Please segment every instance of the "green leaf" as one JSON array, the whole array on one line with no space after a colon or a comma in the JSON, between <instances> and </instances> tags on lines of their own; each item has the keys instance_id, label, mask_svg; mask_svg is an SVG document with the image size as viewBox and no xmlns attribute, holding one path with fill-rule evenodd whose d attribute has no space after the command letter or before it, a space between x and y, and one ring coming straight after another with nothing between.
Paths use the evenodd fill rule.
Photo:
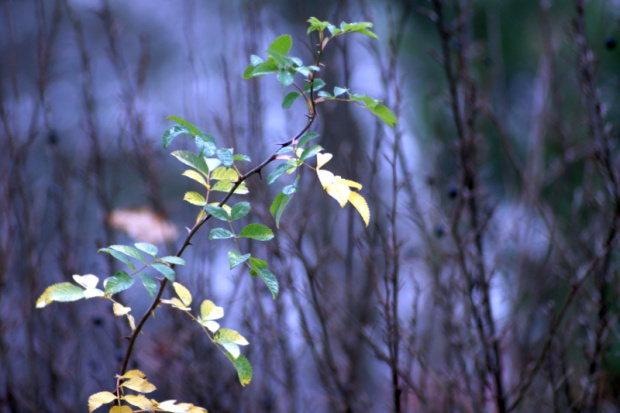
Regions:
<instances>
[{"instance_id":1,"label":"green leaf","mask_svg":"<svg viewBox=\"0 0 620 413\"><path fill-rule=\"evenodd\" d=\"M243 154L235 154L233 157L234 160L237 161L250 162L251 160L252 159L248 156Z\"/></svg>"},{"instance_id":2,"label":"green leaf","mask_svg":"<svg viewBox=\"0 0 620 413\"><path fill-rule=\"evenodd\" d=\"M235 220L240 219L244 217L249 213L251 207L249 202L239 202L233 206L231 210L231 214L232 220Z\"/></svg>"},{"instance_id":3,"label":"green leaf","mask_svg":"<svg viewBox=\"0 0 620 413\"><path fill-rule=\"evenodd\" d=\"M284 98L282 103L282 107L283 109L287 109L291 107L294 102L300 95L298 92L289 92Z\"/></svg>"},{"instance_id":4,"label":"green leaf","mask_svg":"<svg viewBox=\"0 0 620 413\"><path fill-rule=\"evenodd\" d=\"M334 97L328 92L324 91L319 91L317 95L320 97L327 98L329 99Z\"/></svg>"},{"instance_id":5,"label":"green leaf","mask_svg":"<svg viewBox=\"0 0 620 413\"><path fill-rule=\"evenodd\" d=\"M237 372L239 378L240 384L244 387L251 382L253 373L251 364L246 357L242 354L239 355L236 360L231 355L227 353L227 357L231 360Z\"/></svg>"},{"instance_id":6,"label":"green leaf","mask_svg":"<svg viewBox=\"0 0 620 413\"><path fill-rule=\"evenodd\" d=\"M233 154L233 150L228 148L217 149L216 154L217 158L221 160L222 164L227 167L229 167L233 165L234 161Z\"/></svg>"},{"instance_id":7,"label":"green leaf","mask_svg":"<svg viewBox=\"0 0 620 413\"><path fill-rule=\"evenodd\" d=\"M227 254L228 261L229 261L231 271L234 267L235 267L244 262L249 258L252 257L250 253L242 255L237 251L235 250L229 250Z\"/></svg>"},{"instance_id":8,"label":"green leaf","mask_svg":"<svg viewBox=\"0 0 620 413\"><path fill-rule=\"evenodd\" d=\"M196 126L185 120L179 117L175 116L169 116L165 119L171 121L178 123L183 126L187 128L190 132L190 134L195 136L201 134L201 131Z\"/></svg>"},{"instance_id":9,"label":"green leaf","mask_svg":"<svg viewBox=\"0 0 620 413\"><path fill-rule=\"evenodd\" d=\"M157 292L158 288L158 284L156 280L151 276L147 274L140 273L138 275L142 282L142 283L149 294L150 298L153 298Z\"/></svg>"},{"instance_id":10,"label":"green leaf","mask_svg":"<svg viewBox=\"0 0 620 413\"><path fill-rule=\"evenodd\" d=\"M201 132L198 136L195 137L195 142L196 146L199 151L199 156L213 156L217 149L216 145L215 140L211 135Z\"/></svg>"},{"instance_id":11,"label":"green leaf","mask_svg":"<svg viewBox=\"0 0 620 413\"><path fill-rule=\"evenodd\" d=\"M185 193L183 200L188 202L191 204L199 206L205 206L206 204L206 200L202 194L192 191Z\"/></svg>"},{"instance_id":12,"label":"green leaf","mask_svg":"<svg viewBox=\"0 0 620 413\"><path fill-rule=\"evenodd\" d=\"M213 205L209 205L205 207L205 210L215 218L223 221L228 222L230 218L230 217L227 211L223 208L218 206Z\"/></svg>"},{"instance_id":13,"label":"green leaf","mask_svg":"<svg viewBox=\"0 0 620 413\"><path fill-rule=\"evenodd\" d=\"M130 246L122 245L113 245L108 248L113 249L119 251L129 256L137 259L142 262L146 262L143 256L139 251L134 248Z\"/></svg>"},{"instance_id":14,"label":"green leaf","mask_svg":"<svg viewBox=\"0 0 620 413\"><path fill-rule=\"evenodd\" d=\"M135 266L134 265L128 257L124 254L116 250L108 248L102 248L97 251L99 252L103 252L107 253L111 255L116 259L120 261L129 267L133 270L135 270Z\"/></svg>"},{"instance_id":15,"label":"green leaf","mask_svg":"<svg viewBox=\"0 0 620 413\"><path fill-rule=\"evenodd\" d=\"M304 90L304 92L309 93L312 85L313 83L314 87L313 85L313 91L316 92L320 90L325 87L326 83L321 79L320 78L316 78L312 81L314 82L309 82L305 85Z\"/></svg>"},{"instance_id":16,"label":"green leaf","mask_svg":"<svg viewBox=\"0 0 620 413\"><path fill-rule=\"evenodd\" d=\"M261 63L263 63L263 59L256 55L251 55L250 57L250 61L252 66L256 66Z\"/></svg>"},{"instance_id":17,"label":"green leaf","mask_svg":"<svg viewBox=\"0 0 620 413\"><path fill-rule=\"evenodd\" d=\"M208 175L209 171L207 166L203 158L198 156L191 152L182 150L178 150L180 151L175 151L170 154L175 156L178 160L185 164L194 168L206 175Z\"/></svg>"},{"instance_id":18,"label":"green leaf","mask_svg":"<svg viewBox=\"0 0 620 413\"><path fill-rule=\"evenodd\" d=\"M319 136L319 134L314 132L309 132L305 134L299 139L299 140L297 144L298 147L302 147L306 144L311 140L314 139Z\"/></svg>"},{"instance_id":19,"label":"green leaf","mask_svg":"<svg viewBox=\"0 0 620 413\"><path fill-rule=\"evenodd\" d=\"M172 264L177 265L186 265L186 261L183 258L175 256L166 256L159 259L159 260L163 262Z\"/></svg>"},{"instance_id":20,"label":"green leaf","mask_svg":"<svg viewBox=\"0 0 620 413\"><path fill-rule=\"evenodd\" d=\"M68 282L64 282L50 285L36 301L36 308L43 308L53 301L62 302L70 302L79 300L84 298L84 290L78 286Z\"/></svg>"},{"instance_id":21,"label":"green leaf","mask_svg":"<svg viewBox=\"0 0 620 413\"><path fill-rule=\"evenodd\" d=\"M206 158L205 161L209 171L214 171L221 165L221 161L219 159L215 158Z\"/></svg>"},{"instance_id":22,"label":"green leaf","mask_svg":"<svg viewBox=\"0 0 620 413\"><path fill-rule=\"evenodd\" d=\"M256 223L252 223L243 228L239 234L239 237L247 238L256 240L261 241L267 241L273 238L274 234L270 228L264 225Z\"/></svg>"},{"instance_id":23,"label":"green leaf","mask_svg":"<svg viewBox=\"0 0 620 413\"><path fill-rule=\"evenodd\" d=\"M397 118L389 108L381 104L380 104L371 109L370 109L373 113L385 122L388 126L392 127L398 123Z\"/></svg>"},{"instance_id":24,"label":"green leaf","mask_svg":"<svg viewBox=\"0 0 620 413\"><path fill-rule=\"evenodd\" d=\"M257 269L260 268L267 268L268 266L267 262L263 260L253 257L249 257L250 263L250 274L253 276L258 275L258 273Z\"/></svg>"},{"instance_id":25,"label":"green leaf","mask_svg":"<svg viewBox=\"0 0 620 413\"><path fill-rule=\"evenodd\" d=\"M238 358L240 354L239 345L249 345L248 341L240 334L236 331L230 329L224 328L220 328L214 335L214 342L219 344L223 346L230 354L234 359Z\"/></svg>"},{"instance_id":26,"label":"green leaf","mask_svg":"<svg viewBox=\"0 0 620 413\"><path fill-rule=\"evenodd\" d=\"M290 185L285 186L282 191L283 194L288 196L292 196L293 194L297 193L299 189L298 184L300 177L301 176L297 176L294 183Z\"/></svg>"},{"instance_id":27,"label":"green leaf","mask_svg":"<svg viewBox=\"0 0 620 413\"><path fill-rule=\"evenodd\" d=\"M179 125L173 125L167 129L164 133L163 138L163 146L165 150L177 136L181 134L186 134L192 136L192 133L187 127Z\"/></svg>"},{"instance_id":28,"label":"green leaf","mask_svg":"<svg viewBox=\"0 0 620 413\"><path fill-rule=\"evenodd\" d=\"M314 31L323 31L327 28L330 23L326 21L321 21L314 17L312 17L306 22L310 23L310 25L307 31L307 35Z\"/></svg>"},{"instance_id":29,"label":"green leaf","mask_svg":"<svg viewBox=\"0 0 620 413\"><path fill-rule=\"evenodd\" d=\"M134 284L135 280L128 274L124 271L118 271L114 276L107 278L104 282L105 294L109 296L116 294L129 288Z\"/></svg>"},{"instance_id":30,"label":"green leaf","mask_svg":"<svg viewBox=\"0 0 620 413\"><path fill-rule=\"evenodd\" d=\"M315 145L305 149L302 153L300 157L300 161L305 161L305 160L314 156L318 153L324 149L319 145Z\"/></svg>"},{"instance_id":31,"label":"green leaf","mask_svg":"<svg viewBox=\"0 0 620 413\"><path fill-rule=\"evenodd\" d=\"M219 167L212 171L211 177L212 179L219 180L237 181L239 177L238 173L233 168L223 167Z\"/></svg>"},{"instance_id":32,"label":"green leaf","mask_svg":"<svg viewBox=\"0 0 620 413\"><path fill-rule=\"evenodd\" d=\"M134 246L138 249L154 257L156 257L158 252L158 248L154 245L149 243L145 243L143 242L141 243L135 243Z\"/></svg>"},{"instance_id":33,"label":"green leaf","mask_svg":"<svg viewBox=\"0 0 620 413\"><path fill-rule=\"evenodd\" d=\"M233 238L234 234L230 231L223 228L215 228L210 231L209 238L210 240L219 239L226 239Z\"/></svg>"},{"instance_id":34,"label":"green leaf","mask_svg":"<svg viewBox=\"0 0 620 413\"><path fill-rule=\"evenodd\" d=\"M160 263L154 263L150 266L164 276L164 277L173 282L175 281L175 272L172 268L167 265Z\"/></svg>"},{"instance_id":35,"label":"green leaf","mask_svg":"<svg viewBox=\"0 0 620 413\"><path fill-rule=\"evenodd\" d=\"M283 70L279 71L276 77L277 79L280 83L282 87L286 87L291 85L294 81L294 73L296 72L289 70Z\"/></svg>"},{"instance_id":36,"label":"green leaf","mask_svg":"<svg viewBox=\"0 0 620 413\"><path fill-rule=\"evenodd\" d=\"M267 184L271 184L277 180L283 173L291 171L297 168L295 166L288 163L283 163L279 165L278 165L269 175L267 179Z\"/></svg>"},{"instance_id":37,"label":"green leaf","mask_svg":"<svg viewBox=\"0 0 620 413\"><path fill-rule=\"evenodd\" d=\"M267 60L269 61L263 62L257 65L250 65L245 69L244 74L244 79L249 79L255 77L259 77L263 76L267 74L274 73L278 71L278 67L277 63L272 59Z\"/></svg>"},{"instance_id":38,"label":"green leaf","mask_svg":"<svg viewBox=\"0 0 620 413\"><path fill-rule=\"evenodd\" d=\"M338 96L340 95L348 92L348 89L339 87L334 87L334 96Z\"/></svg>"},{"instance_id":39,"label":"green leaf","mask_svg":"<svg viewBox=\"0 0 620 413\"><path fill-rule=\"evenodd\" d=\"M279 230L279 222L282 214L287 205L292 197L292 195L286 195L281 193L276 196L270 208L270 214L275 217L276 222L276 226Z\"/></svg>"},{"instance_id":40,"label":"green leaf","mask_svg":"<svg viewBox=\"0 0 620 413\"><path fill-rule=\"evenodd\" d=\"M217 182L210 190L227 193L233 188L234 183L230 181L225 180ZM250 193L244 181L235 189L234 194L239 195L244 195Z\"/></svg>"},{"instance_id":41,"label":"green leaf","mask_svg":"<svg viewBox=\"0 0 620 413\"><path fill-rule=\"evenodd\" d=\"M255 270L264 282L269 290L272 294L273 299L275 299L279 292L279 285L277 279L274 274L270 272L267 268L258 267L257 266Z\"/></svg>"},{"instance_id":42,"label":"green leaf","mask_svg":"<svg viewBox=\"0 0 620 413\"><path fill-rule=\"evenodd\" d=\"M269 47L268 50L278 53L282 55L287 55L292 47L292 37L289 35L281 35L274 40Z\"/></svg>"}]
</instances>

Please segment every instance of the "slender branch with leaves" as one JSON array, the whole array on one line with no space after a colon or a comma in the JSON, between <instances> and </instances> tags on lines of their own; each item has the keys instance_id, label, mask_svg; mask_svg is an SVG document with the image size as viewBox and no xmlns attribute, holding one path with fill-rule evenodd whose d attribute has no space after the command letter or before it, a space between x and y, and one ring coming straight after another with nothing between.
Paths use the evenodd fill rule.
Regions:
<instances>
[{"instance_id":1,"label":"slender branch with leaves","mask_svg":"<svg viewBox=\"0 0 620 413\"><path fill-rule=\"evenodd\" d=\"M163 145L166 149L179 134L189 136L195 143L196 151L178 150L171 154L188 168L181 174L199 184L199 189L185 193L184 200L198 208L197 218L174 255L160 255L157 245L139 241L133 245L113 245L99 250L124 264L130 271L119 271L103 280L103 289L99 288L100 276L89 274L72 276L75 283L63 282L48 287L36 302L36 308L42 308L53 302L67 302L93 298L102 298L111 302L114 315L126 318L131 331L114 390L95 393L89 397L89 412L112 402L111 412L152 411L187 412L203 412L207 410L189 403L178 403L174 400L159 401L145 397L156 388L140 370L127 370L137 348L136 343L147 322L159 306L166 305L181 311L198 324L210 341L230 360L238 375L240 384L245 387L252 379L252 366L239 347L250 344L239 331L221 327L219 321L226 311L207 298L201 302L199 316L192 313L193 296L189 289L177 280L176 267L187 264L182 257L197 232L212 218L225 225L210 230L209 240L233 239L234 247L226 252L230 270L243 264L252 276L258 276L276 300L280 289L277 277L269 270L267 262L241 250L239 238L262 242L275 238L272 229L261 223L238 224L251 212L251 202L231 202L233 196L242 197L250 192L247 181L252 175L259 175L268 164L280 162L267 178L267 183L272 184L285 174L296 175L292 184L285 185L269 207L278 229L283 212L295 194L300 191L301 168L305 167L315 172L324 190L343 207L350 202L368 227L370 220L370 210L363 196L356 192L363 189L361 184L338 176L323 168L333 156L318 145L311 145L311 141L319 136L310 130L317 117L316 105L329 101L351 102L368 110L390 126L397 124L396 116L380 101L364 94L352 93L347 87L335 86L332 94L324 90L326 83L320 78L323 52L330 41L345 34L358 33L374 38L378 37L371 31L372 23L341 23L339 27L311 17L307 34L319 37L313 64L304 65L301 59L288 55L292 47L292 37L284 34L275 39L266 50L266 59L253 54L243 78L250 79L273 74L284 89L291 87L296 90L284 95L282 109L289 109L300 96L306 104L307 123L295 136L283 143L267 158L244 172L241 164L252 161L249 156L235 152L234 148L218 147L215 138L184 119L174 116L169 117L175 124L166 130L163 137ZM149 307L136 323L131 308L114 299L115 295L127 290L136 283L136 279L140 280L151 300ZM169 283L173 286L172 298L164 298ZM136 394L127 394L128 389Z\"/></svg>"}]
</instances>

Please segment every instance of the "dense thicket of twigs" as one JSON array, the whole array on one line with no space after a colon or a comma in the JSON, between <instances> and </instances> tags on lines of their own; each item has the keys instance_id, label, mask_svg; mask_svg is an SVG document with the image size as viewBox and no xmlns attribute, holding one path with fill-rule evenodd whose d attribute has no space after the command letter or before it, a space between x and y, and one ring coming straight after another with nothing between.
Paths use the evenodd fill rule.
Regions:
<instances>
[{"instance_id":1,"label":"dense thicket of twigs","mask_svg":"<svg viewBox=\"0 0 620 413\"><path fill-rule=\"evenodd\" d=\"M176 114L203 128L224 144L259 160L304 123L303 112L292 107L282 116L279 84L263 79L244 82L240 76L252 53L262 52L276 35L289 32L295 39L295 53L307 59L313 47L302 24L312 15L332 21L373 21L381 41L351 36L324 57L326 82L380 97L399 116L400 124L390 130L357 107L332 104L319 113L321 145L336 155L332 163L344 175L362 183L374 217L366 230L353 209L341 210L308 173L281 222L282 229L263 252L281 283L281 295L275 302L264 286L242 271L227 271L225 247L208 241L207 232L196 237L179 280L226 309L228 323L251 341L246 353L254 367L254 381L243 390L233 370L193 324L168 310L160 311L137 342L137 365L158 388L162 397L192 402L215 412L391 411L400 412L616 412L620 403L620 338L618 329L620 190L617 129L620 55L614 36L620 36L619 7L606 0L551 2L436 0L305 2L252 1L210 2L157 2L139 1L5 0L0 7L0 412L84 411L89 394L113 387L125 346L126 327L104 303L92 300L35 310L33 303L46 286L78 274L112 275L119 267L96 250L109 244L138 242L111 225L110 214L126 209L150 211L182 228L192 224L195 211L180 198L192 186L161 146L165 115ZM273 227L268 207L277 192L257 176L249 184L254 216ZM123 298L139 315L147 304L146 293L137 286ZM175 250L174 238L161 247Z\"/></svg>"}]
</instances>

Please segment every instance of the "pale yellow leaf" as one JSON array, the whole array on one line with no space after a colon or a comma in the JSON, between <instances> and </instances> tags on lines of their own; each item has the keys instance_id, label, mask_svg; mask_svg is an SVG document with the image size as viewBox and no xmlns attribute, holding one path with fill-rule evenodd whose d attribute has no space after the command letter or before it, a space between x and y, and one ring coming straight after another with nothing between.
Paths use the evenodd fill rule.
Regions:
<instances>
[{"instance_id":1,"label":"pale yellow leaf","mask_svg":"<svg viewBox=\"0 0 620 413\"><path fill-rule=\"evenodd\" d=\"M317 169L317 174L322 186L324 189L333 183L335 178L334 174L332 172L325 170L321 170Z\"/></svg>"},{"instance_id":2,"label":"pale yellow leaf","mask_svg":"<svg viewBox=\"0 0 620 413\"><path fill-rule=\"evenodd\" d=\"M338 201L341 207L344 207L348 201L351 190L347 185L340 182L335 182L325 188L328 194Z\"/></svg>"},{"instance_id":3,"label":"pale yellow leaf","mask_svg":"<svg viewBox=\"0 0 620 413\"><path fill-rule=\"evenodd\" d=\"M133 370L127 373L122 377L129 380L123 382L121 386L128 388L141 393L148 393L157 390L155 386L147 381L146 377L143 373L138 370Z\"/></svg>"},{"instance_id":4,"label":"pale yellow leaf","mask_svg":"<svg viewBox=\"0 0 620 413\"><path fill-rule=\"evenodd\" d=\"M181 174L201 184L207 188L209 187L204 178L203 175L198 172L194 170L188 170L184 171L183 174Z\"/></svg>"},{"instance_id":5,"label":"pale yellow leaf","mask_svg":"<svg viewBox=\"0 0 620 413\"><path fill-rule=\"evenodd\" d=\"M238 173L234 169L221 166L213 171L211 175L212 179L218 180L237 181L239 177Z\"/></svg>"},{"instance_id":6,"label":"pale yellow leaf","mask_svg":"<svg viewBox=\"0 0 620 413\"><path fill-rule=\"evenodd\" d=\"M117 399L116 395L110 392L104 391L93 394L90 396L88 400L89 412L91 412L103 405L111 402Z\"/></svg>"},{"instance_id":7,"label":"pale yellow leaf","mask_svg":"<svg viewBox=\"0 0 620 413\"><path fill-rule=\"evenodd\" d=\"M186 287L179 283L174 281L173 286L175 290L175 291L183 303L184 305L188 306L191 304L192 300L192 296L190 292Z\"/></svg>"},{"instance_id":8,"label":"pale yellow leaf","mask_svg":"<svg viewBox=\"0 0 620 413\"><path fill-rule=\"evenodd\" d=\"M127 395L122 398L127 402L131 404L144 410L152 411L154 407L152 402L147 398L143 395Z\"/></svg>"},{"instance_id":9,"label":"pale yellow leaf","mask_svg":"<svg viewBox=\"0 0 620 413\"><path fill-rule=\"evenodd\" d=\"M137 369L133 369L133 370L128 371L121 377L125 379L140 378L146 378L146 376L144 373Z\"/></svg>"},{"instance_id":10,"label":"pale yellow leaf","mask_svg":"<svg viewBox=\"0 0 620 413\"><path fill-rule=\"evenodd\" d=\"M102 290L95 288L91 289L86 289L84 292L84 298L87 299L95 297L103 297L105 294Z\"/></svg>"},{"instance_id":11,"label":"pale yellow leaf","mask_svg":"<svg viewBox=\"0 0 620 413\"><path fill-rule=\"evenodd\" d=\"M352 190L349 195L349 202L354 206L361 216L365 223L366 228L369 224L370 216L370 211L368 205L366 201L362 196Z\"/></svg>"},{"instance_id":12,"label":"pale yellow leaf","mask_svg":"<svg viewBox=\"0 0 620 413\"><path fill-rule=\"evenodd\" d=\"M210 331L214 333L220 328L220 324L215 321L207 320L205 320L201 318L199 321L201 325L203 325L205 327Z\"/></svg>"},{"instance_id":13,"label":"pale yellow leaf","mask_svg":"<svg viewBox=\"0 0 620 413\"><path fill-rule=\"evenodd\" d=\"M204 196L196 192L190 191L191 192L186 192L183 199L191 204L199 206L205 206L206 202Z\"/></svg>"},{"instance_id":14,"label":"pale yellow leaf","mask_svg":"<svg viewBox=\"0 0 620 413\"><path fill-rule=\"evenodd\" d=\"M186 306L181 300L175 297L171 298L173 299L161 299L160 302L164 304L168 304L183 311L190 311L191 309L192 308Z\"/></svg>"},{"instance_id":15,"label":"pale yellow leaf","mask_svg":"<svg viewBox=\"0 0 620 413\"><path fill-rule=\"evenodd\" d=\"M127 314L131 311L131 307L126 307L120 304L115 302L113 305L113 312L115 316L122 316Z\"/></svg>"},{"instance_id":16,"label":"pale yellow leaf","mask_svg":"<svg viewBox=\"0 0 620 413\"><path fill-rule=\"evenodd\" d=\"M82 276L75 274L77 275L73 275L73 279L80 285L86 289L93 289L97 286L99 279L96 275L92 274L87 274Z\"/></svg>"},{"instance_id":17,"label":"pale yellow leaf","mask_svg":"<svg viewBox=\"0 0 620 413\"><path fill-rule=\"evenodd\" d=\"M224 309L216 305L210 300L204 300L201 305L201 317L205 320L216 320L222 318L224 315Z\"/></svg>"},{"instance_id":18,"label":"pale yellow leaf","mask_svg":"<svg viewBox=\"0 0 620 413\"><path fill-rule=\"evenodd\" d=\"M136 328L135 324L135 320L133 316L129 314L127 316L129 324L133 332Z\"/></svg>"},{"instance_id":19,"label":"pale yellow leaf","mask_svg":"<svg viewBox=\"0 0 620 413\"><path fill-rule=\"evenodd\" d=\"M330 160L332 159L333 155L330 153L319 153L316 155L317 163L317 169L321 168L324 165Z\"/></svg>"}]
</instances>

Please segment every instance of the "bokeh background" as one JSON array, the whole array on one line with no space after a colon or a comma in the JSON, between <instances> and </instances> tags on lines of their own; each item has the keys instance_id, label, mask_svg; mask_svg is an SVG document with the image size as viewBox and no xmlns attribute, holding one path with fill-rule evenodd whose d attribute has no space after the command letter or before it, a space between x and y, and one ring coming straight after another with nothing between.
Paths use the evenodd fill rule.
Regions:
<instances>
[{"instance_id":1,"label":"bokeh background","mask_svg":"<svg viewBox=\"0 0 620 413\"><path fill-rule=\"evenodd\" d=\"M382 100L398 115L399 125L390 129L359 106L322 103L315 128L321 145L335 156L328 166L342 176L361 182L373 216L367 229L351 206L341 209L307 170L272 242L242 246L267 261L281 283L281 295L274 301L263 283L239 267L230 272L225 253L233 245L208 240L210 224L197 234L177 275L199 302L209 298L226 309L222 325L240 331L251 343L242 350L254 367L253 383L242 389L230 363L181 312L161 307L140 336L131 367L140 368L159 389L152 397L192 402L214 412L507 412L620 411L619 262L620 179L618 153L620 3L616 0L568 1L422 0L330 1L238 0L221 1L1 0L0 11L0 413L86 411L89 394L114 388L129 333L125 320L114 318L108 301L95 299L35 309L35 301L48 285L90 272L104 278L123 268L97 248L146 240L173 254L195 220L196 208L182 201L184 192L197 188L160 142L170 114L184 118L216 137L219 145L251 156L253 166L306 125L303 103L283 111L280 101L287 92L271 77L243 81L242 74L251 54L262 54L274 37L287 32L294 40L291 54L311 63L317 38L305 36L309 16L332 21L373 21L379 41L360 35L345 36L329 45L321 74L329 88L342 85ZM264 177L250 178L251 220L276 227L268 207L288 177L269 187ZM138 283L120 298L138 318L150 304L145 290ZM173 150L192 146L178 138Z\"/></svg>"}]
</instances>

